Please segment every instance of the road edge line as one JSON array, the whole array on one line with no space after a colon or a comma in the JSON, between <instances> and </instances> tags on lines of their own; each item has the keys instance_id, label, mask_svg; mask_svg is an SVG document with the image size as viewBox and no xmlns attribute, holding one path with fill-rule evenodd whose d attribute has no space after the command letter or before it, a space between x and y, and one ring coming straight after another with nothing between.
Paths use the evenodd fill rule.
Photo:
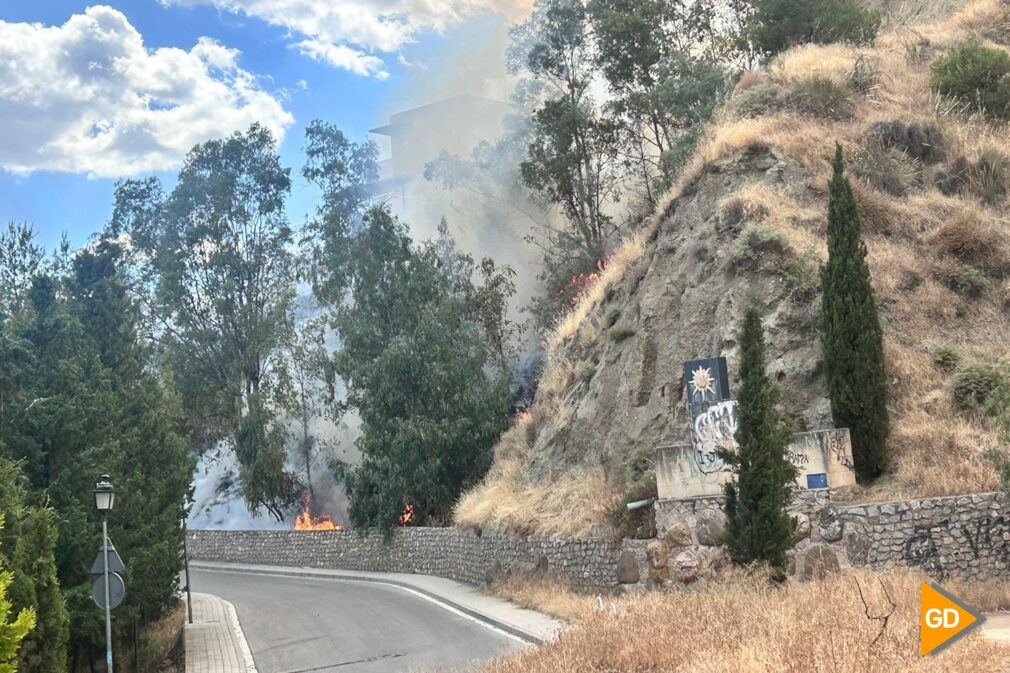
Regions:
<instances>
[{"instance_id":1,"label":"road edge line","mask_svg":"<svg viewBox=\"0 0 1010 673\"><path fill-rule=\"evenodd\" d=\"M423 588L394 579L347 575L342 575L339 570L321 568L315 569L326 573L300 571L298 568L281 567L277 570L242 567L240 563L233 567L228 567L228 563L220 562L210 565L190 560L190 567L210 571L250 574L287 576L292 577L304 577L366 582L391 586L419 594L434 602L458 611L478 621L491 626L533 645L543 645L545 640L510 623L498 619Z\"/></svg>"}]
</instances>

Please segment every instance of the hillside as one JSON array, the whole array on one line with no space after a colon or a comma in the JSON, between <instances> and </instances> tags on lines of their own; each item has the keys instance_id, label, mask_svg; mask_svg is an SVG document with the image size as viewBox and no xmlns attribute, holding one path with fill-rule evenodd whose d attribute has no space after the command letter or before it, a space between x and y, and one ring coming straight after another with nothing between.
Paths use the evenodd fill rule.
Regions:
<instances>
[{"instance_id":1,"label":"hillside","mask_svg":"<svg viewBox=\"0 0 1010 673\"><path fill-rule=\"evenodd\" d=\"M765 305L770 367L783 392L783 404L804 430L830 427L831 417L820 360L818 267L826 253L826 186L835 142L842 143L862 213L872 275L884 326L892 422L890 473L877 484L847 496L864 499L955 494L996 489L998 478L987 452L1007 445L994 419L958 409L951 383L973 365L994 365L1010 356L1010 221L1005 212L1010 176L1010 138L1005 124L987 121L929 90L930 63L970 38L1004 50L1010 42L1010 7L996 0L982 0L939 22L884 29L872 48L805 46L783 53L762 71L746 73L711 127L670 198L610 260L606 271L549 339L547 363L535 403L500 440L491 474L456 506L457 524L544 533L585 534L632 482L647 474L656 445L688 441L681 363L699 357L726 355L733 377L738 352L733 333L748 299L755 296Z\"/></svg>"}]
</instances>

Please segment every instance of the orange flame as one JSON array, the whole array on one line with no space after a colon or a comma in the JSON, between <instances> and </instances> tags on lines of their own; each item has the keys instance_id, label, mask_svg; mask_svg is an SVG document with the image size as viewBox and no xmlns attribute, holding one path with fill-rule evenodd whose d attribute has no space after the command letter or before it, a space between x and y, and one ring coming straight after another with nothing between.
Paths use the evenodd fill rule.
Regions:
<instances>
[{"instance_id":1,"label":"orange flame","mask_svg":"<svg viewBox=\"0 0 1010 673\"><path fill-rule=\"evenodd\" d=\"M406 504L403 514L402 513L398 520L400 526L407 526L413 523L415 516L415 508L413 504Z\"/></svg>"},{"instance_id":2,"label":"orange flame","mask_svg":"<svg viewBox=\"0 0 1010 673\"><path fill-rule=\"evenodd\" d=\"M307 496L304 501L304 507L302 512L296 517L294 525L294 530L301 531L328 531L326 530L338 531L343 530L341 526L333 521L331 516L323 514L315 517L311 514L310 500Z\"/></svg>"},{"instance_id":3,"label":"orange flame","mask_svg":"<svg viewBox=\"0 0 1010 673\"><path fill-rule=\"evenodd\" d=\"M560 291L556 294L556 299L564 308L573 308L589 290L599 279L608 266L609 262L609 258L602 258L596 264L597 272L577 274L570 279L568 284Z\"/></svg>"}]
</instances>

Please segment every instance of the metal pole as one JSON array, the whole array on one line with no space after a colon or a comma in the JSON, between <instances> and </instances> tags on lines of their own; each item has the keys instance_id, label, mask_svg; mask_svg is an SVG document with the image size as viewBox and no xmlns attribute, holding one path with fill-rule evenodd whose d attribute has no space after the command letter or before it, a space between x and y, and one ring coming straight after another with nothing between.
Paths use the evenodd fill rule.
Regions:
<instances>
[{"instance_id":1,"label":"metal pole","mask_svg":"<svg viewBox=\"0 0 1010 673\"><path fill-rule=\"evenodd\" d=\"M191 598L190 579L188 557L188 547L187 540L188 534L186 520L183 518L183 526L184 536L183 540L184 554L184 566L187 598L188 618L188 623L193 625L192 599Z\"/></svg>"},{"instance_id":2,"label":"metal pole","mask_svg":"<svg viewBox=\"0 0 1010 673\"><path fill-rule=\"evenodd\" d=\"M111 630L111 609L109 571L109 541L107 531L107 521L108 515L106 513L103 519L103 543L104 565L105 623L107 651L106 655L107 667L107 673L113 673L112 635Z\"/></svg>"}]
</instances>

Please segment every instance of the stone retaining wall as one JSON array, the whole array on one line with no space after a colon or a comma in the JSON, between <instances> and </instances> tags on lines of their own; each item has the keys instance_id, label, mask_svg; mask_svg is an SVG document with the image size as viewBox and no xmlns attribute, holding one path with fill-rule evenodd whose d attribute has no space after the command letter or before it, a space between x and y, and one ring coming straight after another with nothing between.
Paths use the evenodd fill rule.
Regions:
<instances>
[{"instance_id":1,"label":"stone retaining wall","mask_svg":"<svg viewBox=\"0 0 1010 673\"><path fill-rule=\"evenodd\" d=\"M800 579L808 579L853 566L867 566L877 569L904 567L920 568L937 579L957 578L966 579L1010 578L1010 509L1003 494L993 493L860 505L830 504L826 494L798 499L790 509L797 521L797 542L790 554L789 574ZM722 512L722 497L656 502L657 530L672 554L683 556L689 563L694 556L704 560L723 544L725 535L725 518ZM677 565L673 562L673 577L677 576Z\"/></svg>"},{"instance_id":2,"label":"stone retaining wall","mask_svg":"<svg viewBox=\"0 0 1010 673\"><path fill-rule=\"evenodd\" d=\"M594 593L646 588L674 580L689 582L711 574L729 563L724 550L725 524L721 497L656 502L657 540L615 542L602 538L579 539L526 537L449 528L398 528L387 545L380 533L362 536L354 532L238 531L189 531L188 552L193 560L428 574L479 586L506 574L552 573L567 578L575 590ZM790 552L790 576L806 580L857 565L883 569L902 567L920 568L937 579L958 578L969 579L1010 578L1010 511L1003 495L994 493L863 505L830 504L828 492L808 492L790 508L798 522L796 546Z\"/></svg>"},{"instance_id":3,"label":"stone retaining wall","mask_svg":"<svg viewBox=\"0 0 1010 673\"><path fill-rule=\"evenodd\" d=\"M632 574L627 567L631 558L644 565L644 543L626 541L623 545L603 539L536 538L449 528L409 528L396 530L388 544L376 533L365 535L347 531L188 531L188 551L191 559L211 561L435 575L474 585L486 584L496 576L512 573L550 572L566 576L574 589L586 592L608 591L618 587L618 562L624 561L623 582L628 584Z\"/></svg>"}]
</instances>

